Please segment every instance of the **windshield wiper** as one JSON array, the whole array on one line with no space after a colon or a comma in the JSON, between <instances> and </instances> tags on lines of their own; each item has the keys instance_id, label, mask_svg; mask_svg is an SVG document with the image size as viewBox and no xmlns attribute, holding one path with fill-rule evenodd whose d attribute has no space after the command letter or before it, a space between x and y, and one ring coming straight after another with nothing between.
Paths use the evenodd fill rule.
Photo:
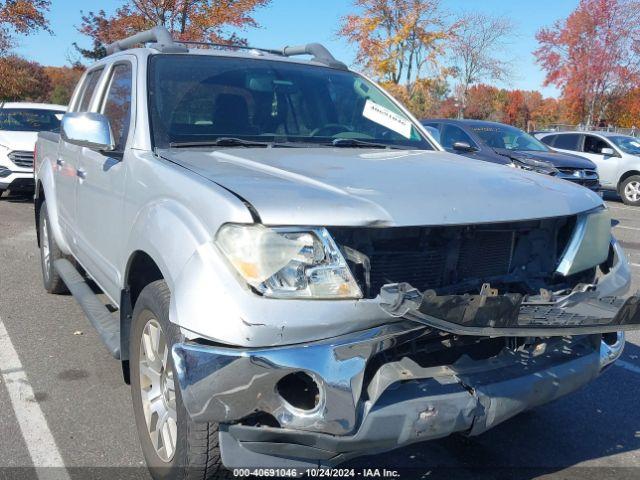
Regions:
<instances>
[{"instance_id":1,"label":"windshield wiper","mask_svg":"<svg viewBox=\"0 0 640 480\"><path fill-rule=\"evenodd\" d=\"M383 149L392 148L401 148L403 147L389 145L385 144L366 141L353 138L336 138L331 143L334 147L353 148L385 148Z\"/></svg>"},{"instance_id":2,"label":"windshield wiper","mask_svg":"<svg viewBox=\"0 0 640 480\"><path fill-rule=\"evenodd\" d=\"M202 147L220 146L221 147L268 147L273 144L270 142L264 142L247 140L234 137L221 137L212 141L177 142L171 142L169 145L170 148L179 148Z\"/></svg>"}]
</instances>

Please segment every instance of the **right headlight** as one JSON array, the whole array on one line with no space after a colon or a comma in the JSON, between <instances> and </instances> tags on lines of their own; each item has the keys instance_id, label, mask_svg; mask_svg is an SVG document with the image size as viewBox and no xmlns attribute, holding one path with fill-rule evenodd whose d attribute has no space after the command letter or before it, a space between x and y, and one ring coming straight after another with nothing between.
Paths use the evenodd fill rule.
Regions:
<instances>
[{"instance_id":1,"label":"right headlight","mask_svg":"<svg viewBox=\"0 0 640 480\"><path fill-rule=\"evenodd\" d=\"M562 257L561 261L557 269L557 273L567 276L580 272L601 264L607 259L611 242L611 217L607 208L603 207L578 215L576 226Z\"/></svg>"},{"instance_id":2,"label":"right headlight","mask_svg":"<svg viewBox=\"0 0 640 480\"><path fill-rule=\"evenodd\" d=\"M295 227L270 228L260 225L225 224L219 230L215 239L216 244L239 275L250 285L266 297L283 298L333 299L361 298L362 294L343 256L328 232L325 228Z\"/></svg>"}]
</instances>

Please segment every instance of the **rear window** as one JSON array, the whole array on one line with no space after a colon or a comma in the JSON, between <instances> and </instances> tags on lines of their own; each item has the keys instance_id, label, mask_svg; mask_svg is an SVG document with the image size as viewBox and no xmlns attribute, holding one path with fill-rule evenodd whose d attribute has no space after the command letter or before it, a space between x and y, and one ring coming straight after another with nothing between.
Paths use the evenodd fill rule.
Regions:
<instances>
[{"instance_id":1,"label":"rear window","mask_svg":"<svg viewBox=\"0 0 640 480\"><path fill-rule=\"evenodd\" d=\"M547 145L552 146L554 142L558 135L549 135L541 138L540 140Z\"/></svg>"},{"instance_id":2,"label":"rear window","mask_svg":"<svg viewBox=\"0 0 640 480\"><path fill-rule=\"evenodd\" d=\"M578 145L579 143L580 135L576 134L562 134L558 135L553 144L553 147L561 149L572 150L576 151L579 149Z\"/></svg>"},{"instance_id":3,"label":"rear window","mask_svg":"<svg viewBox=\"0 0 640 480\"><path fill-rule=\"evenodd\" d=\"M7 109L0 109L0 130L9 131L24 131L28 132L51 131L59 131L60 123L61 119L65 112L45 109L17 109L9 108Z\"/></svg>"}]
</instances>

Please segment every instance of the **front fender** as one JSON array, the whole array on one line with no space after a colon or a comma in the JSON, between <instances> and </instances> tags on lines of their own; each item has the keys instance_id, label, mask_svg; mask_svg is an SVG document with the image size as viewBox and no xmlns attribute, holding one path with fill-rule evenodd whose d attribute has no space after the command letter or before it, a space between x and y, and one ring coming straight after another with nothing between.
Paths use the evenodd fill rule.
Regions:
<instances>
[{"instance_id":1,"label":"front fender","mask_svg":"<svg viewBox=\"0 0 640 480\"><path fill-rule=\"evenodd\" d=\"M175 290L176 280L185 264L199 246L203 243L211 241L211 233L195 215L184 205L174 199L162 198L147 205L137 214L128 242L127 251L131 253L138 251L142 251L148 254L156 263L169 287L172 292ZM127 272L128 265L122 265L119 272ZM121 284L125 283L121 278Z\"/></svg>"}]
</instances>

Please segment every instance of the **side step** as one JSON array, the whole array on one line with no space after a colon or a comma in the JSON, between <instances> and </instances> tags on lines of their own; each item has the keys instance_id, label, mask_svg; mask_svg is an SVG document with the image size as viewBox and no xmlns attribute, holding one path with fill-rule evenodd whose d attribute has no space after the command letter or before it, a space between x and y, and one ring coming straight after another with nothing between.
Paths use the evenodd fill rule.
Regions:
<instances>
[{"instance_id":1,"label":"side step","mask_svg":"<svg viewBox=\"0 0 640 480\"><path fill-rule=\"evenodd\" d=\"M62 278L71 293L81 307L87 317L97 331L102 341L111 354L117 359L120 359L120 331L119 322L98 298L88 285L86 281L68 260L64 259L60 259L54 262L54 267Z\"/></svg>"}]
</instances>

